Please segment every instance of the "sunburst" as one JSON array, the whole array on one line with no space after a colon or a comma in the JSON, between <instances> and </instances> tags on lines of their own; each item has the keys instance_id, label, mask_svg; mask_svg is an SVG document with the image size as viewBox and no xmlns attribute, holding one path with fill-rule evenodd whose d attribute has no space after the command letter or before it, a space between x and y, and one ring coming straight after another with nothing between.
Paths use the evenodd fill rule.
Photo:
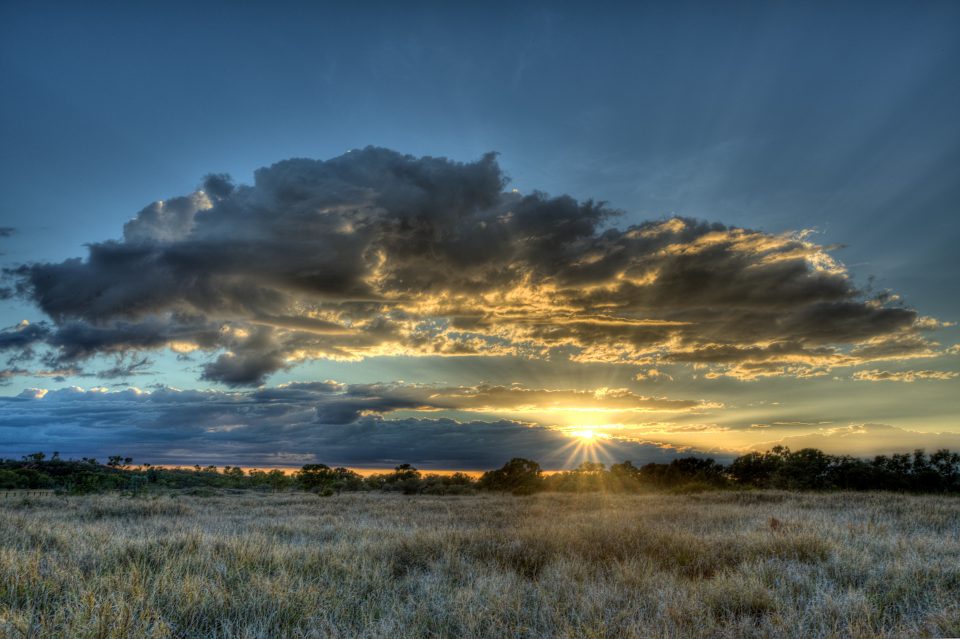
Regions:
<instances>
[{"instance_id":1,"label":"sunburst","mask_svg":"<svg viewBox=\"0 0 960 639\"><path fill-rule=\"evenodd\" d=\"M583 461L598 461L609 462L612 454L607 449L608 443L612 439L610 435L598 429L591 427L580 426L572 429L564 429L564 433L571 439L561 447L560 452L566 454L566 467L575 466Z\"/></svg>"}]
</instances>

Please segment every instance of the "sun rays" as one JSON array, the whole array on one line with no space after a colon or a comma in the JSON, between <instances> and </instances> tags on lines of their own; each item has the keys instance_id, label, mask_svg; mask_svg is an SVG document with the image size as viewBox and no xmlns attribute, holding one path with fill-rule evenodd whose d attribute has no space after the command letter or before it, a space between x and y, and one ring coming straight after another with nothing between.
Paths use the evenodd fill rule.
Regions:
<instances>
[{"instance_id":1,"label":"sun rays","mask_svg":"<svg viewBox=\"0 0 960 639\"><path fill-rule=\"evenodd\" d=\"M564 462L564 467L574 467L585 461L610 463L615 461L609 448L613 438L609 433L604 432L597 427L591 426L578 426L578 427L562 430L569 438L568 442L562 446L558 452L565 457Z\"/></svg>"}]
</instances>

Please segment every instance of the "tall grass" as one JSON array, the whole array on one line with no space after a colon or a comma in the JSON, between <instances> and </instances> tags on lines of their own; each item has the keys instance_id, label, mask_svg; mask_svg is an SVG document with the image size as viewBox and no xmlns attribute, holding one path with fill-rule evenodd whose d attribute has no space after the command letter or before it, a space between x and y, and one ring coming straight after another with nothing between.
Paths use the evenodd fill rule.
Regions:
<instances>
[{"instance_id":1,"label":"tall grass","mask_svg":"<svg viewBox=\"0 0 960 639\"><path fill-rule=\"evenodd\" d=\"M115 495L26 499L0 505L0 635L10 637L681 637L802 636L847 637L960 635L960 499L884 494L720 493L684 495L574 495L423 497L375 494L348 494L327 498L298 493L131 498Z\"/></svg>"}]
</instances>

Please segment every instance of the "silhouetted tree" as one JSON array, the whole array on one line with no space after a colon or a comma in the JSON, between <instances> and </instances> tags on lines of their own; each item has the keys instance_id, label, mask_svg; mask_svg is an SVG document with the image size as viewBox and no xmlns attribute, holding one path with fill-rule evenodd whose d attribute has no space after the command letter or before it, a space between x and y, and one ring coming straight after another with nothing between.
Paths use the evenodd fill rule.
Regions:
<instances>
[{"instance_id":1,"label":"silhouetted tree","mask_svg":"<svg viewBox=\"0 0 960 639\"><path fill-rule=\"evenodd\" d=\"M616 492L634 492L640 489L640 483L639 470L630 460L617 464L611 465L609 473L610 477L610 488Z\"/></svg>"},{"instance_id":2,"label":"silhouetted tree","mask_svg":"<svg viewBox=\"0 0 960 639\"><path fill-rule=\"evenodd\" d=\"M827 481L829 474L832 458L818 449L806 448L795 452L785 450L782 454L782 462L774 476L775 487L797 490L823 489L829 487Z\"/></svg>"},{"instance_id":3,"label":"silhouetted tree","mask_svg":"<svg viewBox=\"0 0 960 639\"><path fill-rule=\"evenodd\" d=\"M488 490L509 491L515 494L530 494L542 488L543 481L541 468L537 462L521 458L513 458L500 469L486 472L481 477L478 483L478 487Z\"/></svg>"},{"instance_id":4,"label":"silhouetted tree","mask_svg":"<svg viewBox=\"0 0 960 639\"><path fill-rule=\"evenodd\" d=\"M874 467L867 461L850 456L834 457L828 472L827 487L831 488L857 490L867 490L876 486L876 475Z\"/></svg>"},{"instance_id":5,"label":"silhouetted tree","mask_svg":"<svg viewBox=\"0 0 960 639\"><path fill-rule=\"evenodd\" d=\"M304 489L321 492L327 490L338 492L342 490L356 490L362 487L362 479L359 474L346 468L340 467L333 469L324 464L307 464L296 475L296 480ZM273 485L280 485L284 481L274 474L270 479Z\"/></svg>"},{"instance_id":6,"label":"silhouetted tree","mask_svg":"<svg viewBox=\"0 0 960 639\"><path fill-rule=\"evenodd\" d=\"M133 460L131 457L124 457L121 455L113 455L108 458L107 466L114 468L125 468L131 464ZM199 470L199 466L196 466L197 470Z\"/></svg>"},{"instance_id":7,"label":"silhouetted tree","mask_svg":"<svg viewBox=\"0 0 960 639\"><path fill-rule=\"evenodd\" d=\"M761 488L771 487L773 479L779 470L783 460L780 454L769 452L752 452L736 458L729 467L729 473L736 483L745 486Z\"/></svg>"},{"instance_id":8,"label":"silhouetted tree","mask_svg":"<svg viewBox=\"0 0 960 639\"><path fill-rule=\"evenodd\" d=\"M324 464L307 464L302 467L300 471L296 474L296 480L305 490L312 490L324 487L333 482L335 478L334 474L331 468Z\"/></svg>"}]
</instances>

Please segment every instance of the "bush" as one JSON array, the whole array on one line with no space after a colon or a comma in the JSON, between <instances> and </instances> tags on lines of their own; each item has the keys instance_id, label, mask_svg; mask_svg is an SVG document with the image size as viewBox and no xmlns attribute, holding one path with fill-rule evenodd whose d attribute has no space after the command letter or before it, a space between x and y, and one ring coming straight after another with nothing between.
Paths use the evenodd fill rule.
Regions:
<instances>
[{"instance_id":1,"label":"bush","mask_svg":"<svg viewBox=\"0 0 960 639\"><path fill-rule=\"evenodd\" d=\"M486 490L509 491L518 494L530 494L543 488L542 470L537 462L521 458L513 458L500 469L484 473L478 483L478 487Z\"/></svg>"}]
</instances>

